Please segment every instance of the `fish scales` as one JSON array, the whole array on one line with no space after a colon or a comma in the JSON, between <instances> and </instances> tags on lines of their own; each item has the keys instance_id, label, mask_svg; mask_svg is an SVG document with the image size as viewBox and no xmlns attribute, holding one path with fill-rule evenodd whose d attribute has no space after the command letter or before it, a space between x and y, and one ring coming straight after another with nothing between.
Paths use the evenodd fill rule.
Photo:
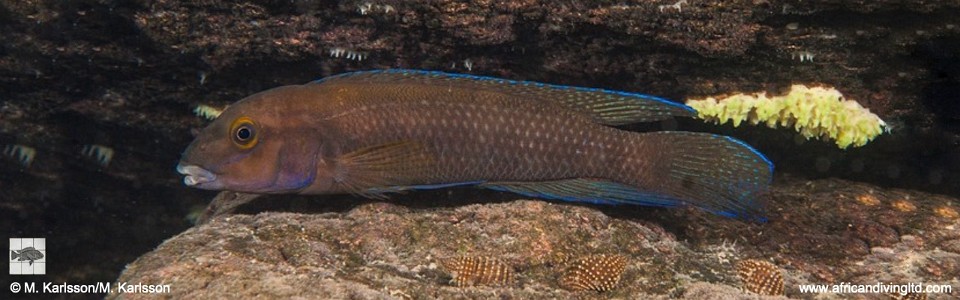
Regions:
<instances>
[{"instance_id":1,"label":"fish scales","mask_svg":"<svg viewBox=\"0 0 960 300\"><path fill-rule=\"evenodd\" d=\"M321 194L351 193L381 199L387 192L469 185L543 198L596 203L665 206L696 206L721 215L752 218L759 214L759 199L770 184L773 166L765 157L744 143L724 136L703 133L675 132L634 133L609 126L693 115L691 108L648 95L416 70L387 70L347 73L303 85L281 87L254 94L229 107L186 148L178 168L188 185L200 188L243 192Z\"/></svg>"},{"instance_id":2,"label":"fish scales","mask_svg":"<svg viewBox=\"0 0 960 300\"><path fill-rule=\"evenodd\" d=\"M531 101L519 101L496 94L441 87L413 87L396 84L378 85L339 84L325 85L316 84L307 88L330 89L342 89L346 92L363 91L352 95L352 101L346 101L342 109L330 119L352 142L342 144L342 151L350 152L363 147L401 140L424 141L437 160L434 167L413 178L409 182L434 183L456 181L467 181L478 178L495 181L520 181L561 179L583 177L610 177L609 166L629 166L642 168L642 164L627 164L619 161L629 156L636 156L643 147L624 147L623 142L627 140L619 131L592 123L582 115L574 114L559 107Z\"/></svg>"}]
</instances>

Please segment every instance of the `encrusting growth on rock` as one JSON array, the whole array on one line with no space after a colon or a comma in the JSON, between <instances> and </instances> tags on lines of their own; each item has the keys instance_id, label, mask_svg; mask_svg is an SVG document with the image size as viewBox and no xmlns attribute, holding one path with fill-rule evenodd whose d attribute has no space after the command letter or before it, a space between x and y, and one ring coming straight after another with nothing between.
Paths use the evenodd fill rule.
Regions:
<instances>
[{"instance_id":1,"label":"encrusting growth on rock","mask_svg":"<svg viewBox=\"0 0 960 300\"><path fill-rule=\"evenodd\" d=\"M221 114L223 110L215 108L211 106L200 104L193 111L196 116L209 120L213 120L217 118Z\"/></svg>"},{"instance_id":2,"label":"encrusting growth on rock","mask_svg":"<svg viewBox=\"0 0 960 300\"><path fill-rule=\"evenodd\" d=\"M36 155L36 149L28 146L22 145L8 145L4 147L3 154L19 161L22 166L26 168L30 167Z\"/></svg>"},{"instance_id":3,"label":"encrusting growth on rock","mask_svg":"<svg viewBox=\"0 0 960 300\"><path fill-rule=\"evenodd\" d=\"M810 87L803 85L793 85L787 95L769 97L765 94L757 94L751 95L740 93L728 97L699 99L690 99L685 103L697 111L699 118L709 121L714 121L721 124L731 121L736 128L745 120L753 124L765 123L769 128L784 127L792 127L806 138L826 138L834 141L840 149L845 149L850 146L861 147L886 130L886 123L854 100L846 100L842 94L834 88Z\"/></svg>"},{"instance_id":4,"label":"encrusting growth on rock","mask_svg":"<svg viewBox=\"0 0 960 300\"><path fill-rule=\"evenodd\" d=\"M608 291L617 287L628 262L628 258L622 255L589 255L574 262L564 273L559 280L560 286L568 290L575 291L593 290L600 292Z\"/></svg>"},{"instance_id":5,"label":"encrusting growth on rock","mask_svg":"<svg viewBox=\"0 0 960 300\"><path fill-rule=\"evenodd\" d=\"M442 261L443 266L450 272L452 277L451 283L456 286L460 287L482 285L508 285L513 282L514 276L514 271L512 267L501 261L495 258L483 256L460 256Z\"/></svg>"},{"instance_id":6,"label":"encrusting growth on rock","mask_svg":"<svg viewBox=\"0 0 960 300\"><path fill-rule=\"evenodd\" d=\"M775 265L767 261L754 259L750 259L739 262L735 268L743 284L744 289L751 292L762 295L784 295L784 278L779 268Z\"/></svg>"}]
</instances>

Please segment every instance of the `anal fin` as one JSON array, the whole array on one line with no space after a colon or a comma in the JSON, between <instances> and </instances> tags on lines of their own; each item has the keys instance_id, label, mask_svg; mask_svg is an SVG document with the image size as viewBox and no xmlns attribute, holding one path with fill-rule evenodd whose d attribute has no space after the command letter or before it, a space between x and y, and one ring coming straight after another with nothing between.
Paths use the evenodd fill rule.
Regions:
<instances>
[{"instance_id":1,"label":"anal fin","mask_svg":"<svg viewBox=\"0 0 960 300\"><path fill-rule=\"evenodd\" d=\"M441 189L445 188L465 186L476 185L481 183L484 181L467 181L465 182L456 182L450 183L430 184L417 185L403 186L395 186L378 188L374 188L366 191L366 192L381 194L379 193L396 192L402 192L410 190L426 190Z\"/></svg>"},{"instance_id":2,"label":"anal fin","mask_svg":"<svg viewBox=\"0 0 960 300\"><path fill-rule=\"evenodd\" d=\"M527 196L576 202L582 202L600 204L628 204L652 206L667 207L682 205L683 201L664 195L642 191L634 187L602 179L585 178L538 182L494 182L481 184L480 187L496 190L507 191Z\"/></svg>"}]
</instances>

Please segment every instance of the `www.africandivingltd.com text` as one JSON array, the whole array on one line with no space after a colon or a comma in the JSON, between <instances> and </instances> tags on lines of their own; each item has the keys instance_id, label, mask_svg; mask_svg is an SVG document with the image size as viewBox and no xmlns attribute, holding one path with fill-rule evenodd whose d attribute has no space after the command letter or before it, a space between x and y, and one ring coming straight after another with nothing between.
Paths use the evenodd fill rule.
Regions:
<instances>
[{"instance_id":1,"label":"www.africandivingltd.com text","mask_svg":"<svg viewBox=\"0 0 960 300\"><path fill-rule=\"evenodd\" d=\"M889 294L898 294L902 295L911 294L927 294L932 293L953 294L953 287L948 284L933 284L913 283L899 284L878 282L873 284L856 284L845 282L837 284L802 284L798 286L801 293L822 293L845 294L866 294L870 293Z\"/></svg>"}]
</instances>

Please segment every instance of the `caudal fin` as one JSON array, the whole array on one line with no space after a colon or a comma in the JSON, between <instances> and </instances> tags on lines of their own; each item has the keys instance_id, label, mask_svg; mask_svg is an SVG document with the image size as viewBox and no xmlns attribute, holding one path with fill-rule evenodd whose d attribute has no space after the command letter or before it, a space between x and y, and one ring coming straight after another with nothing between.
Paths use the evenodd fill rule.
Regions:
<instances>
[{"instance_id":1,"label":"caudal fin","mask_svg":"<svg viewBox=\"0 0 960 300\"><path fill-rule=\"evenodd\" d=\"M759 199L769 188L772 181L773 165L767 158L743 142L730 137L705 133L681 132L657 132L643 134L641 138L648 139L642 144L649 145L660 153L654 155L655 163L646 175L647 182L652 182L657 192L721 215L753 220L764 220Z\"/></svg>"},{"instance_id":2,"label":"caudal fin","mask_svg":"<svg viewBox=\"0 0 960 300\"><path fill-rule=\"evenodd\" d=\"M11 251L11 256L10 260L16 260L19 256L19 255L16 251L12 250Z\"/></svg>"},{"instance_id":3,"label":"caudal fin","mask_svg":"<svg viewBox=\"0 0 960 300\"><path fill-rule=\"evenodd\" d=\"M647 167L643 168L640 180L628 180L629 174L623 174L619 180L612 178L580 178L539 182L492 182L480 184L481 187L512 192L535 197L602 204L627 204L668 207L690 205L724 216L764 222L759 197L768 189L772 179L773 164L761 154L741 141L729 137L703 133L679 132L658 132L639 135L635 147L645 147L638 152ZM625 183L630 181L638 182L638 186Z\"/></svg>"}]
</instances>

